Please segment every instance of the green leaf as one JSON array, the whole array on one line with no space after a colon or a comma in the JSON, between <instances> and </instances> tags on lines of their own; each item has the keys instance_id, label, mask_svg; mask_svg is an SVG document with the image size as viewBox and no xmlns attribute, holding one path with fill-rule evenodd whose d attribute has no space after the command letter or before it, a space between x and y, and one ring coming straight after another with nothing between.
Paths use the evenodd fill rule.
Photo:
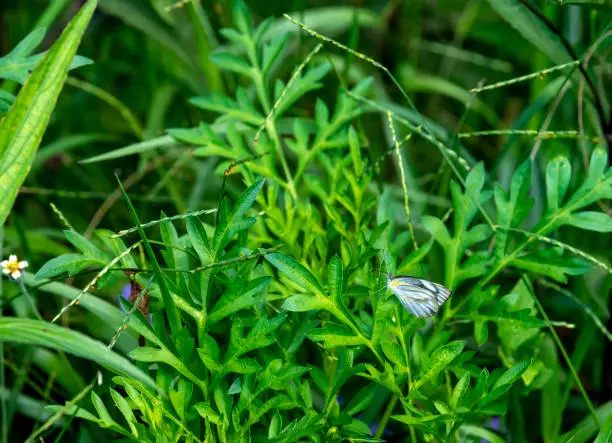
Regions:
<instances>
[{"instance_id":1,"label":"green leaf","mask_svg":"<svg viewBox=\"0 0 612 443\"><path fill-rule=\"evenodd\" d=\"M328 277L330 296L331 300L337 305L342 305L343 277L343 265L341 260L339 256L335 255L330 261L328 268Z\"/></svg>"},{"instance_id":2,"label":"green leaf","mask_svg":"<svg viewBox=\"0 0 612 443\"><path fill-rule=\"evenodd\" d=\"M491 6L497 11L501 18L505 20L523 36L529 42L544 53L553 63L562 64L571 61L571 58L558 36L549 29L546 24L518 0L488 0Z\"/></svg>"},{"instance_id":3,"label":"green leaf","mask_svg":"<svg viewBox=\"0 0 612 443\"><path fill-rule=\"evenodd\" d=\"M224 366L225 371L237 373L242 374L248 374L255 373L260 371L261 367L257 361L251 358L243 358L241 359L233 359L227 362Z\"/></svg>"},{"instance_id":4,"label":"green leaf","mask_svg":"<svg viewBox=\"0 0 612 443\"><path fill-rule=\"evenodd\" d=\"M253 77L254 71L252 67L245 61L241 58L230 53L224 52L216 52L210 56L210 60L221 69L226 70L250 77Z\"/></svg>"},{"instance_id":5,"label":"green leaf","mask_svg":"<svg viewBox=\"0 0 612 443\"><path fill-rule=\"evenodd\" d=\"M594 443L607 443L612 441L612 415L607 418L607 419L601 428Z\"/></svg>"},{"instance_id":6,"label":"green leaf","mask_svg":"<svg viewBox=\"0 0 612 443\"><path fill-rule=\"evenodd\" d=\"M601 426L595 422L592 414L588 413L587 417L585 418L572 429L559 437L557 441L564 443L582 443L591 442L593 438ZM607 428L607 424L612 414L612 400L611 400L596 408L595 413L599 422L604 424L604 428Z\"/></svg>"},{"instance_id":7,"label":"green leaf","mask_svg":"<svg viewBox=\"0 0 612 443\"><path fill-rule=\"evenodd\" d=\"M530 360L526 360L519 363L504 372L497 380L494 384L492 389L494 390L501 387L515 383L528 368L532 362Z\"/></svg>"},{"instance_id":8,"label":"green leaf","mask_svg":"<svg viewBox=\"0 0 612 443\"><path fill-rule=\"evenodd\" d=\"M348 415L353 416L360 412L365 410L371 405L375 398L377 389L375 384L369 384L363 388L358 391L357 394L353 396L347 405L343 408L343 412L347 413Z\"/></svg>"},{"instance_id":9,"label":"green leaf","mask_svg":"<svg viewBox=\"0 0 612 443\"><path fill-rule=\"evenodd\" d=\"M335 323L328 322L321 328L314 328L305 335L314 342L323 342L325 348L333 348L339 346L356 346L364 344L362 338L354 334L351 329L343 325Z\"/></svg>"},{"instance_id":10,"label":"green leaf","mask_svg":"<svg viewBox=\"0 0 612 443\"><path fill-rule=\"evenodd\" d=\"M156 389L155 382L145 373L135 366L127 359L111 350L104 344L78 332L39 320L10 317L1 317L0 322L0 341L47 347L93 361L114 372L134 378L150 388Z\"/></svg>"},{"instance_id":11,"label":"green leaf","mask_svg":"<svg viewBox=\"0 0 612 443\"><path fill-rule=\"evenodd\" d=\"M538 251L512 260L511 265L517 268L544 275L563 283L567 282L567 275L582 275L592 270L592 265L588 262L579 258L573 257L566 258L562 256L563 252L560 248L552 248L547 250Z\"/></svg>"},{"instance_id":12,"label":"green leaf","mask_svg":"<svg viewBox=\"0 0 612 443\"><path fill-rule=\"evenodd\" d=\"M11 52L0 58L0 78L13 80L23 85L28 78L31 71L35 69L44 55L44 53L31 55L44 39L46 31L44 28L36 28L16 45ZM84 57L75 56L68 69L74 69L94 62Z\"/></svg>"},{"instance_id":13,"label":"green leaf","mask_svg":"<svg viewBox=\"0 0 612 443\"><path fill-rule=\"evenodd\" d=\"M130 357L138 361L160 363L164 363L175 369L193 383L201 387L203 386L204 382L193 374L184 363L167 349L163 348L160 349L146 346L144 347L139 347L132 350L129 354Z\"/></svg>"},{"instance_id":14,"label":"green leaf","mask_svg":"<svg viewBox=\"0 0 612 443\"><path fill-rule=\"evenodd\" d=\"M426 364L423 365L424 371L417 379L414 383L415 388L417 389L425 383L431 380L442 371L457 357L461 354L465 346L465 342L457 340L447 344L435 350L428 360Z\"/></svg>"},{"instance_id":15,"label":"green leaf","mask_svg":"<svg viewBox=\"0 0 612 443\"><path fill-rule=\"evenodd\" d=\"M203 224L197 217L188 217L186 222L189 239L199 258L202 265L208 264L212 262L212 254L211 252L207 234Z\"/></svg>"},{"instance_id":16,"label":"green leaf","mask_svg":"<svg viewBox=\"0 0 612 443\"><path fill-rule=\"evenodd\" d=\"M284 301L283 305L283 309L292 312L302 312L314 310L327 310L330 304L327 299L315 296L303 294L299 294L290 297Z\"/></svg>"},{"instance_id":17,"label":"green leaf","mask_svg":"<svg viewBox=\"0 0 612 443\"><path fill-rule=\"evenodd\" d=\"M443 222L439 218L431 216L422 216L422 222L425 227L444 249L448 248L451 243L451 238L449 233L446 227Z\"/></svg>"},{"instance_id":18,"label":"green leaf","mask_svg":"<svg viewBox=\"0 0 612 443\"><path fill-rule=\"evenodd\" d=\"M314 275L292 257L281 253L273 253L265 255L265 259L267 260L294 283L306 291L313 293L317 295L323 296L324 292L319 282Z\"/></svg>"},{"instance_id":19,"label":"green leaf","mask_svg":"<svg viewBox=\"0 0 612 443\"><path fill-rule=\"evenodd\" d=\"M509 195L508 198L499 184L495 188L495 201L497 208L497 224L502 227L506 228L510 228L518 226L530 212L533 206L534 200L528 197L531 182L532 166L531 160L529 158L519 166L514 173L511 182ZM497 229L495 233L496 237L494 257L496 262L500 261L506 254L508 235L507 229Z\"/></svg>"},{"instance_id":20,"label":"green leaf","mask_svg":"<svg viewBox=\"0 0 612 443\"><path fill-rule=\"evenodd\" d=\"M559 209L562 205L570 183L572 170L571 165L566 157L559 156L549 161L546 171L547 213L553 213Z\"/></svg>"},{"instance_id":21,"label":"green leaf","mask_svg":"<svg viewBox=\"0 0 612 443\"><path fill-rule=\"evenodd\" d=\"M35 154L46 128L58 98L82 36L97 5L97 0L90 0L76 15L43 58L19 93L15 102L0 124L0 226L4 225L20 187L25 180L35 158Z\"/></svg>"},{"instance_id":22,"label":"green leaf","mask_svg":"<svg viewBox=\"0 0 612 443\"><path fill-rule=\"evenodd\" d=\"M234 5L233 14L233 21L237 29L241 32L246 35L251 35L253 32L253 25L251 15L248 8L246 4L243 0L237 0Z\"/></svg>"},{"instance_id":23,"label":"green leaf","mask_svg":"<svg viewBox=\"0 0 612 443\"><path fill-rule=\"evenodd\" d=\"M92 242L81 235L74 231L69 231L67 230L63 232L65 236L69 242L83 253L86 257L96 259L102 261L106 260L105 256Z\"/></svg>"},{"instance_id":24,"label":"green leaf","mask_svg":"<svg viewBox=\"0 0 612 443\"><path fill-rule=\"evenodd\" d=\"M220 219L220 223L215 232L213 243L213 254L216 260L218 258L224 244L230 240L232 235L237 231L234 230L238 222L252 205L263 186L265 179L261 179L251 186L240 195L227 219Z\"/></svg>"},{"instance_id":25,"label":"green leaf","mask_svg":"<svg viewBox=\"0 0 612 443\"><path fill-rule=\"evenodd\" d=\"M143 229L136 211L123 186L122 182L118 180L120 188L127 205L132 218L135 221L139 235L144 245L145 249L153 268L156 272L156 281L159 287L162 297L164 310L170 326L170 332L176 337L181 327L180 315L169 290L165 275L162 271L154 251Z\"/></svg>"},{"instance_id":26,"label":"green leaf","mask_svg":"<svg viewBox=\"0 0 612 443\"><path fill-rule=\"evenodd\" d=\"M408 363L406 357L400 344L389 340L381 340L381 346L383 351L385 355L395 366L400 368L407 371Z\"/></svg>"},{"instance_id":27,"label":"green leaf","mask_svg":"<svg viewBox=\"0 0 612 443\"><path fill-rule=\"evenodd\" d=\"M569 215L565 220L563 224L573 226L582 229L603 233L612 232L612 218L608 214L601 212L585 211Z\"/></svg>"},{"instance_id":28,"label":"green leaf","mask_svg":"<svg viewBox=\"0 0 612 443\"><path fill-rule=\"evenodd\" d=\"M470 382L470 376L469 372L466 372L457 383L454 388L452 393L450 405L454 412L460 404L461 400L469 388Z\"/></svg>"},{"instance_id":29,"label":"green leaf","mask_svg":"<svg viewBox=\"0 0 612 443\"><path fill-rule=\"evenodd\" d=\"M222 417L207 403L202 402L195 404L195 408L199 415L206 420L211 422L217 425L222 425Z\"/></svg>"},{"instance_id":30,"label":"green leaf","mask_svg":"<svg viewBox=\"0 0 612 443\"><path fill-rule=\"evenodd\" d=\"M213 324L240 310L255 306L265 294L267 288L271 281L271 277L262 277L251 281L244 285L230 292L225 293L217 302L211 311L207 319L207 324Z\"/></svg>"},{"instance_id":31,"label":"green leaf","mask_svg":"<svg viewBox=\"0 0 612 443\"><path fill-rule=\"evenodd\" d=\"M113 401L124 417L133 435L138 439L138 432L135 426L137 420L132 410L129 405L128 401L115 390L111 388L110 391Z\"/></svg>"},{"instance_id":32,"label":"green leaf","mask_svg":"<svg viewBox=\"0 0 612 443\"><path fill-rule=\"evenodd\" d=\"M54 258L45 263L38 271L34 277L38 280L55 277L63 274L74 275L83 270L89 268L102 268L106 263L96 259L88 258L80 254L65 254Z\"/></svg>"}]
</instances>

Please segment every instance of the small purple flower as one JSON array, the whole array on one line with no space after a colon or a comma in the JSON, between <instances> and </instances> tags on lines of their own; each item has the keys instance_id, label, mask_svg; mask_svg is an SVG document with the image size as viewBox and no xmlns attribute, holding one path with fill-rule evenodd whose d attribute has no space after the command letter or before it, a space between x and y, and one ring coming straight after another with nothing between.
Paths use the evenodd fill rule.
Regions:
<instances>
[{"instance_id":1,"label":"small purple flower","mask_svg":"<svg viewBox=\"0 0 612 443\"><path fill-rule=\"evenodd\" d=\"M128 301L131 293L131 286L129 283L122 288L122 297Z\"/></svg>"},{"instance_id":2,"label":"small purple flower","mask_svg":"<svg viewBox=\"0 0 612 443\"><path fill-rule=\"evenodd\" d=\"M489 423L489 427L492 429L497 431L500 430L501 422L501 417L497 416L490 419ZM490 443L489 440L485 439L481 439L481 443Z\"/></svg>"},{"instance_id":3,"label":"small purple flower","mask_svg":"<svg viewBox=\"0 0 612 443\"><path fill-rule=\"evenodd\" d=\"M122 288L121 296L125 299L129 301L131 293L131 286L129 283ZM147 317L150 323L152 322L151 315L152 314L148 314Z\"/></svg>"}]
</instances>

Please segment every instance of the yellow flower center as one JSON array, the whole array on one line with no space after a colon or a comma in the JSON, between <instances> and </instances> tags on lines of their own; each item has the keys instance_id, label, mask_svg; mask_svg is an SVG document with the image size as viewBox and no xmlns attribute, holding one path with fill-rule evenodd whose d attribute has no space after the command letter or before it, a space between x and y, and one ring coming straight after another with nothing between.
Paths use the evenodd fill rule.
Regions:
<instances>
[{"instance_id":1,"label":"yellow flower center","mask_svg":"<svg viewBox=\"0 0 612 443\"><path fill-rule=\"evenodd\" d=\"M20 271L19 265L18 261L10 261L6 264L6 268L9 272L11 274L15 272Z\"/></svg>"}]
</instances>

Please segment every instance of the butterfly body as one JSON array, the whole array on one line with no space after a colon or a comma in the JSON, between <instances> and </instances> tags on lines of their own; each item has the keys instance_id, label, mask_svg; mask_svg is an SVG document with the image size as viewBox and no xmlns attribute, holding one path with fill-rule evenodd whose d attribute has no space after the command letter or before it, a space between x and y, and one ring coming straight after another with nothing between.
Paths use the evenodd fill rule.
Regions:
<instances>
[{"instance_id":1,"label":"butterfly body","mask_svg":"<svg viewBox=\"0 0 612 443\"><path fill-rule=\"evenodd\" d=\"M427 280L405 276L395 276L387 275L387 287L394 293L405 308L410 312L417 317L430 317L436 314L441 306L451 295L451 291L444 286Z\"/></svg>"}]
</instances>

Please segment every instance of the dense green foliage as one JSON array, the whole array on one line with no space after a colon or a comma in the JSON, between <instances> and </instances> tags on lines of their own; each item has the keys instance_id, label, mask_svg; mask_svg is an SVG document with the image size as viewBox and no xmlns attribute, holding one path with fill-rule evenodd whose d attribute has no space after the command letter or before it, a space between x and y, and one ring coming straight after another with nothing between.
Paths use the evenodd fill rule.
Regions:
<instances>
[{"instance_id":1,"label":"dense green foliage","mask_svg":"<svg viewBox=\"0 0 612 443\"><path fill-rule=\"evenodd\" d=\"M57 441L227 442L362 441L610 441L612 434L612 374L609 294L612 170L609 166L612 6L596 1L373 2L362 7L275 2L90 0L77 12L76 2L30 0L4 10L1 19L10 24L0 66L0 257L16 255L30 264L21 277L0 279L0 442L43 439ZM453 294L433 318L415 318L388 289L387 275L410 275L446 285Z\"/></svg>"}]
</instances>

